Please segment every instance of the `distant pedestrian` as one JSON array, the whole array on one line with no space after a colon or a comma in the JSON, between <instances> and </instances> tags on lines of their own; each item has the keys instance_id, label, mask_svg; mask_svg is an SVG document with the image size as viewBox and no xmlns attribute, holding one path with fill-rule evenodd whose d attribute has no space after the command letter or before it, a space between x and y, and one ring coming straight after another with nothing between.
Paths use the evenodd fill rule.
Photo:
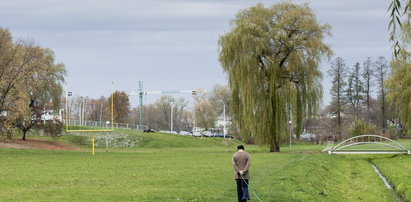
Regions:
<instances>
[{"instance_id":1,"label":"distant pedestrian","mask_svg":"<svg viewBox=\"0 0 411 202\"><path fill-rule=\"evenodd\" d=\"M244 146L240 144L237 148L237 152L233 155L232 159L232 163L234 170L234 178L236 181L237 185L237 189L238 201L241 202L245 202L250 199L248 190L249 176L250 159L250 155L249 153L244 151Z\"/></svg>"}]
</instances>

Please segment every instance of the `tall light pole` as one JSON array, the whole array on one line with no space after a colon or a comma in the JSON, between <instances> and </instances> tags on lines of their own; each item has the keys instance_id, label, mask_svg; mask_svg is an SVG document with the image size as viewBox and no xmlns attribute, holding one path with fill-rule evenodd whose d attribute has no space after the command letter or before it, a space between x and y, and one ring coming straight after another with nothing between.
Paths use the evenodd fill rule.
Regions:
<instances>
[{"instance_id":1,"label":"tall light pole","mask_svg":"<svg viewBox=\"0 0 411 202\"><path fill-rule=\"evenodd\" d=\"M222 102L223 106L223 123L224 121L223 126L223 135L225 139L226 133L226 117L225 102L223 100L219 100L217 101Z\"/></svg>"},{"instance_id":2,"label":"tall light pole","mask_svg":"<svg viewBox=\"0 0 411 202\"><path fill-rule=\"evenodd\" d=\"M193 112L193 125L192 130L194 136L194 131L196 123L195 115L196 107L196 99L195 97L197 92L198 91L194 90L192 92L193 99L194 97Z\"/></svg>"},{"instance_id":3,"label":"tall light pole","mask_svg":"<svg viewBox=\"0 0 411 202\"><path fill-rule=\"evenodd\" d=\"M105 140L106 142L106 152L108 152L108 131L107 131ZM106 121L106 128L108 128L108 126L110 123L110 121Z\"/></svg>"},{"instance_id":4,"label":"tall light pole","mask_svg":"<svg viewBox=\"0 0 411 202\"><path fill-rule=\"evenodd\" d=\"M170 122L171 120L170 127L170 132L174 131L173 130L173 110L174 106L173 108L174 98L170 99L170 101L171 105L170 103L171 107L171 117Z\"/></svg>"},{"instance_id":5,"label":"tall light pole","mask_svg":"<svg viewBox=\"0 0 411 202\"><path fill-rule=\"evenodd\" d=\"M84 111L85 106L85 103L88 98L88 96L84 97L86 98L81 97L83 98L82 103L82 111L81 118L82 116L81 120L81 124L79 125L84 126L85 120L84 122L85 109Z\"/></svg>"},{"instance_id":6,"label":"tall light pole","mask_svg":"<svg viewBox=\"0 0 411 202\"><path fill-rule=\"evenodd\" d=\"M82 108L83 102L83 98L81 95L80 99L82 100L80 100L79 115L79 121L80 121L79 125L82 126Z\"/></svg>"},{"instance_id":7,"label":"tall light pole","mask_svg":"<svg viewBox=\"0 0 411 202\"><path fill-rule=\"evenodd\" d=\"M292 137L292 122L290 119L289 123L290 131L290 138L289 140L290 152L292 148L292 141L291 143Z\"/></svg>"}]
</instances>

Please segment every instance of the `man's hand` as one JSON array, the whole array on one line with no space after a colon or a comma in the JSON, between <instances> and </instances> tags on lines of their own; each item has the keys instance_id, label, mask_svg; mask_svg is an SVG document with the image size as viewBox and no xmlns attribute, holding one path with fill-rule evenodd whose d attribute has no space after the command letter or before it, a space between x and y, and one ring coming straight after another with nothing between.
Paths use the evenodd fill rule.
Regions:
<instances>
[{"instance_id":1,"label":"man's hand","mask_svg":"<svg viewBox=\"0 0 411 202\"><path fill-rule=\"evenodd\" d=\"M240 175L243 175L244 173L244 171L239 171Z\"/></svg>"}]
</instances>

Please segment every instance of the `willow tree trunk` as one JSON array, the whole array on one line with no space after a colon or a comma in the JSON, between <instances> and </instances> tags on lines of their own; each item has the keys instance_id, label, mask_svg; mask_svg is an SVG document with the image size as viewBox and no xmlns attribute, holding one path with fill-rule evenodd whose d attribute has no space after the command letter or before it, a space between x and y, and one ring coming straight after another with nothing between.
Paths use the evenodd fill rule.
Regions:
<instances>
[{"instance_id":1,"label":"willow tree trunk","mask_svg":"<svg viewBox=\"0 0 411 202\"><path fill-rule=\"evenodd\" d=\"M272 120L272 123L270 128L272 133L271 136L270 148L270 152L280 152L280 147L278 129L276 121L276 118ZM276 104L275 95L274 95L270 97L271 101L272 113L274 117L277 116L278 113L276 109ZM272 94L274 94L273 92Z\"/></svg>"},{"instance_id":2,"label":"willow tree trunk","mask_svg":"<svg viewBox=\"0 0 411 202\"><path fill-rule=\"evenodd\" d=\"M26 140L26 136L27 130L22 130L23 134L22 140Z\"/></svg>"}]
</instances>

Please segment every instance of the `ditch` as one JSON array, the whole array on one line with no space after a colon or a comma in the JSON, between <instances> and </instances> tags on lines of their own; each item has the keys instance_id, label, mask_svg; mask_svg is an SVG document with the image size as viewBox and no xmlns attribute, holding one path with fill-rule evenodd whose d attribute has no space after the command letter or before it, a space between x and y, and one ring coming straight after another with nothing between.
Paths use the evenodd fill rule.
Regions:
<instances>
[{"instance_id":1,"label":"ditch","mask_svg":"<svg viewBox=\"0 0 411 202\"><path fill-rule=\"evenodd\" d=\"M378 167L374 165L374 164L370 162L371 165L374 170L378 175L383 182L386 187L390 192L392 194L393 198L396 202L401 202L405 201L394 189L393 187L386 178L381 172L378 168Z\"/></svg>"}]
</instances>

